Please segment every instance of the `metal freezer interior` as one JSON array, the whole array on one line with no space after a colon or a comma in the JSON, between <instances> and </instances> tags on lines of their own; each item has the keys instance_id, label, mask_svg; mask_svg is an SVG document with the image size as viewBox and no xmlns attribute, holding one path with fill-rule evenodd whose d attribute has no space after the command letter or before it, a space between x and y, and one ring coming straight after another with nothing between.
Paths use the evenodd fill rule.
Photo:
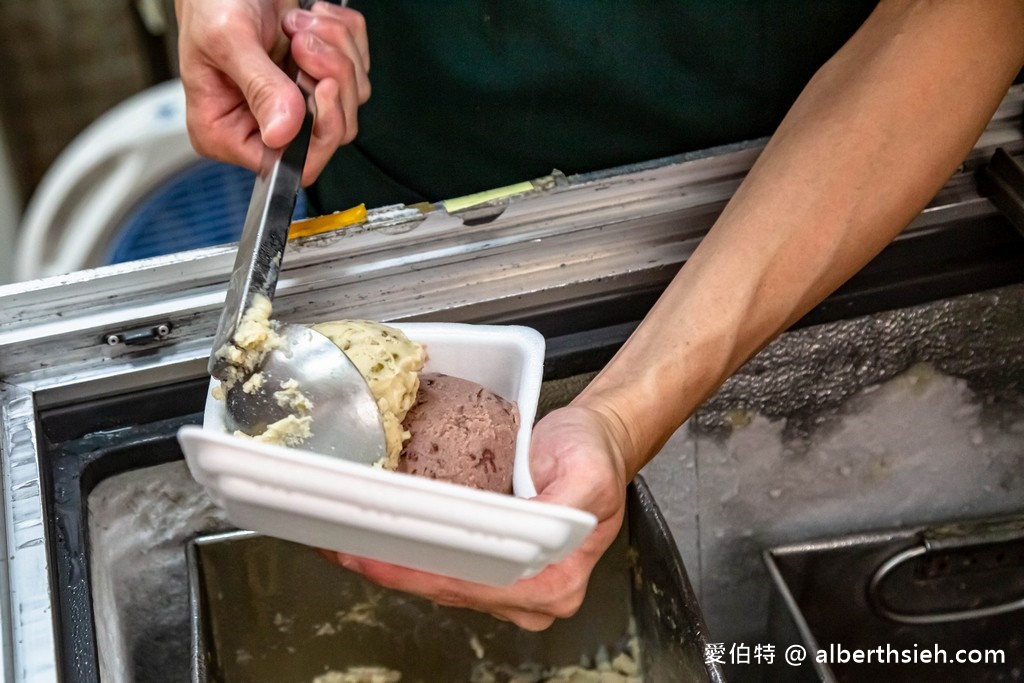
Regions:
<instances>
[{"instance_id":1,"label":"metal freezer interior","mask_svg":"<svg viewBox=\"0 0 1024 683\"><path fill-rule=\"evenodd\" d=\"M545 672L576 666L593 669L619 660L619 671L639 670L644 681L691 683L722 681L720 666L705 661L706 630L671 537L644 481L640 478L629 488L627 524L593 572L587 597L577 613L542 632L529 632L477 612L439 606L426 600L378 587L353 574L330 568L323 557L302 546L244 531L199 537L189 544L190 614L193 629L192 680L196 683L310 680L329 671L376 668L399 674L407 682L451 681L529 680L546 680Z\"/></svg>"},{"instance_id":2,"label":"metal freezer interior","mask_svg":"<svg viewBox=\"0 0 1024 683\"><path fill-rule=\"evenodd\" d=\"M1016 516L965 522L920 529L908 528L818 540L770 549L764 555L780 597L772 615L776 640L780 643L803 643L812 654L813 666L804 671L778 666L766 680L795 682L821 680L827 683L885 680L895 683L911 683L936 680L977 682L1013 680L1015 664L1022 661L1024 574L1024 518ZM842 661L837 648L879 649L873 662ZM976 652L973 661L956 662L942 647ZM818 652L829 653L819 660Z\"/></svg>"},{"instance_id":3,"label":"metal freezer interior","mask_svg":"<svg viewBox=\"0 0 1024 683\"><path fill-rule=\"evenodd\" d=\"M92 680L99 674L94 620L129 588L127 576L162 584L169 580L158 568L96 578L90 571L92 544L118 538L120 517L109 523L106 537L75 513L93 495L98 508L122 509L117 494L136 487L164 505L148 507L150 527L159 528L159 512L181 509L180 456L164 436L169 428L196 419L204 393L205 365L233 258L233 249L225 246L0 287L0 393L5 558L0 567L0 663L5 681ZM545 377L552 381L593 371L612 355L703 236L760 151L762 140L569 179L554 172L523 195L450 214L441 207L386 207L370 211L365 225L291 244L274 306L281 319L298 322L360 317L384 320L432 320L527 324L541 331L549 341ZM975 175L999 148L1018 155L1024 147L1021 130L1022 89L1010 93L969 158L930 205L880 257L803 320L803 326L1021 282L1024 271L1024 241L1002 212L980 192ZM217 512L198 505L178 527L188 534L218 529ZM147 637L161 638L160 604L150 610ZM185 537L161 538L170 548L184 543Z\"/></svg>"}]
</instances>

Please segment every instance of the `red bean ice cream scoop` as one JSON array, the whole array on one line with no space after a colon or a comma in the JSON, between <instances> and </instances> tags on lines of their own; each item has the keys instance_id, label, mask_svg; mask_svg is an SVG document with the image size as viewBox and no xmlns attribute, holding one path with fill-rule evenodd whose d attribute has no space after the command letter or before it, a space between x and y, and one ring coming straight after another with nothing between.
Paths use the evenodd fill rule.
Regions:
<instances>
[{"instance_id":1,"label":"red bean ice cream scoop","mask_svg":"<svg viewBox=\"0 0 1024 683\"><path fill-rule=\"evenodd\" d=\"M404 445L399 458L398 471L500 493L511 493L516 439L520 421L517 406L472 381L436 373L422 373L416 402L406 415L403 426L411 435Z\"/></svg>"}]
</instances>

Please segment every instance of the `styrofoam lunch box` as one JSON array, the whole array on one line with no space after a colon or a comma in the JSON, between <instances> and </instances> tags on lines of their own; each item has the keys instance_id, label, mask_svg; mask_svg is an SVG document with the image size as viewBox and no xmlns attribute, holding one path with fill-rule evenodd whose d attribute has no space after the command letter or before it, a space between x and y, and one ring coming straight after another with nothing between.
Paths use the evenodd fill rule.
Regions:
<instances>
[{"instance_id":1,"label":"styrofoam lunch box","mask_svg":"<svg viewBox=\"0 0 1024 683\"><path fill-rule=\"evenodd\" d=\"M191 473L236 526L288 540L481 583L503 585L534 575L574 551L597 524L593 515L574 508L526 500L536 494L529 470L529 445L541 384L545 344L543 336L529 327L439 323L388 323L428 349L424 372L438 372L471 380L518 404L521 420L516 447L512 496L370 467L309 451L261 443L230 435L225 426L225 404L208 393L203 426L185 426L177 435Z\"/></svg>"}]
</instances>

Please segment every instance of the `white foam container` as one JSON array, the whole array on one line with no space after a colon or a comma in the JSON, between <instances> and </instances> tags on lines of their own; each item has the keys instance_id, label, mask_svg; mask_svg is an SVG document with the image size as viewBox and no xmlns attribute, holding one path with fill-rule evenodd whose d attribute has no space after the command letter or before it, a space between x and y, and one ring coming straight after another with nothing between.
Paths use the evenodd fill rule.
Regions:
<instances>
[{"instance_id":1,"label":"white foam container","mask_svg":"<svg viewBox=\"0 0 1024 683\"><path fill-rule=\"evenodd\" d=\"M545 344L543 336L528 327L435 323L389 323L428 348L424 372L438 372L471 380L518 404L522 422L517 437L513 482L515 497L374 468L315 453L233 437L225 428L225 403L208 395L203 427L185 426L177 434L191 472L234 525L284 539L481 583L501 586L536 574L549 564L560 561L579 546L597 523L593 515L573 508L526 500L536 494L529 470L529 445L541 384Z\"/></svg>"}]
</instances>

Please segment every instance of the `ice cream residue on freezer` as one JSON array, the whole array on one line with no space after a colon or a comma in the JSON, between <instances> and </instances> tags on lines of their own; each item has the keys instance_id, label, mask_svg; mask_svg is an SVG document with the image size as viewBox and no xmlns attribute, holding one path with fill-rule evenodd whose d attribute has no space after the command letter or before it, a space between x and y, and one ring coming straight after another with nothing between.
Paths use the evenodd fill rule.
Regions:
<instances>
[{"instance_id":1,"label":"ice cream residue on freezer","mask_svg":"<svg viewBox=\"0 0 1024 683\"><path fill-rule=\"evenodd\" d=\"M400 672L382 667L352 667L344 671L330 671L315 678L313 683L400 683L402 677Z\"/></svg>"},{"instance_id":2,"label":"ice cream residue on freezer","mask_svg":"<svg viewBox=\"0 0 1024 683\"><path fill-rule=\"evenodd\" d=\"M245 311L232 339L216 351L216 357L228 360L227 377L215 387L212 393L215 400L225 400L228 392L240 381L242 392L252 394L264 389L265 377L259 370L268 352L286 347L286 341L278 334L276 321L271 320L272 304L268 297L257 294L249 307ZM294 447L301 445L311 434L311 416L312 404L303 393L294 378L283 381L273 395L275 401L289 412L286 416L268 425L262 433L253 436L241 431L234 431L235 436Z\"/></svg>"},{"instance_id":3,"label":"ice cream residue on freezer","mask_svg":"<svg viewBox=\"0 0 1024 683\"><path fill-rule=\"evenodd\" d=\"M282 340L276 332L274 322L269 319L272 312L272 303L268 297L258 294L253 297L251 305L246 309L230 342L215 351L216 357L228 360L228 375L221 388L223 392L233 387L237 381L255 382L258 389L259 375L257 371L267 353L281 346Z\"/></svg>"},{"instance_id":4,"label":"ice cream residue on freezer","mask_svg":"<svg viewBox=\"0 0 1024 683\"><path fill-rule=\"evenodd\" d=\"M626 649L614 655L603 649L594 657L575 665L546 667L535 663L525 663L514 666L507 664L497 664L485 658L477 662L468 674L468 683L642 683L643 677L639 669L639 645L635 636L630 639ZM348 668L344 671L330 671L314 679L313 683L401 683L402 672L384 667L364 666Z\"/></svg>"}]
</instances>

